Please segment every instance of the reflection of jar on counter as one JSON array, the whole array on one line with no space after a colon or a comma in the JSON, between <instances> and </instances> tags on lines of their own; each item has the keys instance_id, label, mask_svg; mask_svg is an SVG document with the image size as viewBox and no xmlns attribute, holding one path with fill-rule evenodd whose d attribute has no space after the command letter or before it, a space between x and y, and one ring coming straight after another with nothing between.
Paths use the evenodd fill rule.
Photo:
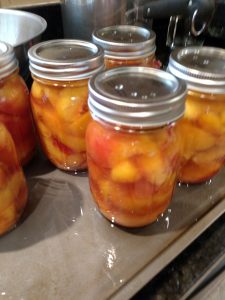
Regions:
<instances>
[{"instance_id":1,"label":"reflection of jar on counter","mask_svg":"<svg viewBox=\"0 0 225 300\"><path fill-rule=\"evenodd\" d=\"M70 171L77 170L81 170L86 168L86 156L85 133L87 125L90 119L87 103L88 91L88 81L90 77L104 67L103 58L103 51L97 46L89 42L74 40L53 40L38 44L29 49L30 69L34 80L31 91L31 105L42 148L46 155L53 164L59 168Z\"/></svg>"},{"instance_id":2,"label":"reflection of jar on counter","mask_svg":"<svg viewBox=\"0 0 225 300\"><path fill-rule=\"evenodd\" d=\"M4 234L15 226L21 215L27 202L27 187L23 172L19 163L14 143L11 136L5 126L0 122L0 235Z\"/></svg>"},{"instance_id":3,"label":"reflection of jar on counter","mask_svg":"<svg viewBox=\"0 0 225 300\"><path fill-rule=\"evenodd\" d=\"M95 201L103 215L111 221L127 227L139 227L153 222L167 207L171 200L176 180L182 142L176 131L176 121L184 114L184 101L186 93L186 86L169 73L151 68L137 67L122 67L105 71L98 74L91 79L89 85L89 106L93 120L88 127L86 137L90 187Z\"/></svg>"},{"instance_id":4,"label":"reflection of jar on counter","mask_svg":"<svg viewBox=\"0 0 225 300\"><path fill-rule=\"evenodd\" d=\"M110 68L124 66L137 66L160 67L159 63L155 59L155 52L156 48L155 43L155 35L154 31L141 27L130 25L117 25L95 30L92 35L93 42L101 46L104 50L105 64L108 69Z\"/></svg>"},{"instance_id":5,"label":"reflection of jar on counter","mask_svg":"<svg viewBox=\"0 0 225 300\"><path fill-rule=\"evenodd\" d=\"M180 171L179 180L186 183L196 183L206 181L219 171L224 164L225 154L225 50L217 48L205 47L190 47L174 51L171 55L168 67L168 71L179 78L183 79L187 82L188 88L188 93L184 118L180 123L179 126L185 141L181 172Z\"/></svg>"},{"instance_id":6,"label":"reflection of jar on counter","mask_svg":"<svg viewBox=\"0 0 225 300\"><path fill-rule=\"evenodd\" d=\"M3 122L13 137L16 147L18 157L22 165L26 164L32 157L34 153L36 142L32 121L29 98L29 93L26 85L18 73L18 64L12 47L6 43L0 42L0 122Z\"/></svg>"}]
</instances>

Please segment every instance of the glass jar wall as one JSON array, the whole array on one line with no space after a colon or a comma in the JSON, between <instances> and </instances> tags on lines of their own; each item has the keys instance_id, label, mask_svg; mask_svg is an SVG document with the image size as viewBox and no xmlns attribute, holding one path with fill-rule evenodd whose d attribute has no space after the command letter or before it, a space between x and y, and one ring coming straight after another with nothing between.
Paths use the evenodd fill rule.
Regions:
<instances>
[{"instance_id":1,"label":"glass jar wall","mask_svg":"<svg viewBox=\"0 0 225 300\"><path fill-rule=\"evenodd\" d=\"M22 214L27 202L28 193L27 186L24 175L19 162L16 151L14 142L9 132L4 125L0 122L0 235L4 234L10 230L15 226L19 219Z\"/></svg>"},{"instance_id":2,"label":"glass jar wall","mask_svg":"<svg viewBox=\"0 0 225 300\"><path fill-rule=\"evenodd\" d=\"M156 48L155 43L155 39L156 37L154 31L141 27L130 25L116 25L95 30L92 35L93 42L101 46L104 50L104 57L105 65L107 69L124 66L137 66L160 67L159 63L155 59L155 52Z\"/></svg>"},{"instance_id":3,"label":"glass jar wall","mask_svg":"<svg viewBox=\"0 0 225 300\"><path fill-rule=\"evenodd\" d=\"M88 124L90 120L90 116L87 104L88 92L88 81L90 77L104 67L103 58L103 51L95 45L89 42L73 40L54 40L41 43L34 46L29 50L30 68L34 80L31 91L31 104L35 122L40 139L41 146L48 159L57 167L64 170L72 171L83 170L87 168L86 155L85 133Z\"/></svg>"},{"instance_id":4,"label":"glass jar wall","mask_svg":"<svg viewBox=\"0 0 225 300\"><path fill-rule=\"evenodd\" d=\"M177 134L176 121L183 115L186 90L185 85L173 76L165 72L148 68L130 67L117 68L100 73L90 80L89 87L89 106L92 116L92 120L88 126L86 137L90 188L94 199L101 213L112 222L128 227L140 227L155 221L160 214L165 211L171 201L178 171L182 144L181 137Z\"/></svg>"},{"instance_id":5,"label":"glass jar wall","mask_svg":"<svg viewBox=\"0 0 225 300\"><path fill-rule=\"evenodd\" d=\"M225 77L224 68L225 70L225 50L217 48L205 47L191 47L173 51L171 55L168 69L171 73L187 82L188 90L185 113L184 117L179 123L179 128L184 139L184 149L182 157L182 165L179 177L180 181L186 183L198 183L206 181L213 177L224 165L225 153Z\"/></svg>"},{"instance_id":6,"label":"glass jar wall","mask_svg":"<svg viewBox=\"0 0 225 300\"><path fill-rule=\"evenodd\" d=\"M30 106L29 95L28 89L24 81L18 72L17 61L15 57L13 48L6 43L0 42L0 122L4 123L7 128L10 132L16 145L16 149L20 163L24 165L30 161L34 154L36 143Z\"/></svg>"}]
</instances>

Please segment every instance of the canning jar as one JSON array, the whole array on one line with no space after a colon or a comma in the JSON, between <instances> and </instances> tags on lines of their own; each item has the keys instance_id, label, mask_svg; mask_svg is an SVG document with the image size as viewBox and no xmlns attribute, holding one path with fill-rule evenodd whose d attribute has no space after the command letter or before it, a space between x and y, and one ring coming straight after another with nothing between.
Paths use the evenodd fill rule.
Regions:
<instances>
[{"instance_id":1,"label":"canning jar","mask_svg":"<svg viewBox=\"0 0 225 300\"><path fill-rule=\"evenodd\" d=\"M10 132L14 140L19 160L22 165L26 164L33 156L35 150L36 142L34 131L29 98L29 91L23 79L19 74L18 63L12 46L3 42L0 42L0 122L4 123L7 128Z\"/></svg>"},{"instance_id":2,"label":"canning jar","mask_svg":"<svg viewBox=\"0 0 225 300\"><path fill-rule=\"evenodd\" d=\"M182 167L179 176L180 181L186 183L199 183L208 180L220 170L224 164L225 154L225 50L211 47L189 47L176 50L171 54L168 67L168 71L180 78L186 81L188 90L184 119L180 122L179 127L184 138L184 149L182 159Z\"/></svg>"},{"instance_id":3,"label":"canning jar","mask_svg":"<svg viewBox=\"0 0 225 300\"><path fill-rule=\"evenodd\" d=\"M154 31L141 27L132 25L115 25L95 30L92 35L92 39L94 43L100 45L104 50L104 57L105 65L107 69L116 67L125 66L146 66L150 67L157 66L157 62L155 59L155 49L156 51L155 40L156 36Z\"/></svg>"},{"instance_id":4,"label":"canning jar","mask_svg":"<svg viewBox=\"0 0 225 300\"><path fill-rule=\"evenodd\" d=\"M15 226L21 215L24 209L27 202L28 191L27 190L27 186L23 172L18 159L14 142L9 132L3 123L0 123L0 235L4 234Z\"/></svg>"},{"instance_id":5,"label":"canning jar","mask_svg":"<svg viewBox=\"0 0 225 300\"><path fill-rule=\"evenodd\" d=\"M33 78L33 82L31 90L31 105L35 122L43 151L51 162L57 167L64 170L73 171L86 169L87 165L86 160L86 156L85 133L87 125L90 120L90 116L87 103L88 93L88 81L90 77L104 67L103 49L89 42L77 40L64 40L53 40L40 43L30 48L28 54L30 62L30 70Z\"/></svg>"},{"instance_id":6,"label":"canning jar","mask_svg":"<svg viewBox=\"0 0 225 300\"><path fill-rule=\"evenodd\" d=\"M171 200L179 166L179 161L182 142L176 131L176 121L183 115L186 90L186 85L172 75L161 70L145 67L121 67L101 72L92 78L89 84L89 107L92 117L92 121L88 126L86 135L87 153L90 186L93 197L101 213L112 222L128 227L137 227L146 225L156 220L159 215L164 212Z\"/></svg>"}]
</instances>

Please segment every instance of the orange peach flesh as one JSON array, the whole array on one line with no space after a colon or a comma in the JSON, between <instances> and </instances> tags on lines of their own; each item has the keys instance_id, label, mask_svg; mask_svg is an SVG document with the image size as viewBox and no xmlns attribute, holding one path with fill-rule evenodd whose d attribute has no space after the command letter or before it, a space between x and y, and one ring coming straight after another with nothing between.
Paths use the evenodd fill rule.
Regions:
<instances>
[{"instance_id":1,"label":"orange peach flesh","mask_svg":"<svg viewBox=\"0 0 225 300\"><path fill-rule=\"evenodd\" d=\"M106 68L109 69L117 67L126 66L139 66L154 67L159 68L161 65L155 60L155 56L153 55L152 55L145 58L135 59L131 59L125 60L109 58L105 57L104 61L105 65Z\"/></svg>"},{"instance_id":2,"label":"orange peach flesh","mask_svg":"<svg viewBox=\"0 0 225 300\"><path fill-rule=\"evenodd\" d=\"M184 137L184 145L182 159L181 169L178 177L179 181L186 183L200 183L208 180L216 174L221 169L224 164L225 154L225 96L221 95L203 95L200 97L199 93L189 92L186 104L186 108L184 118L179 122L178 127L182 136Z\"/></svg>"},{"instance_id":3,"label":"orange peach flesh","mask_svg":"<svg viewBox=\"0 0 225 300\"><path fill-rule=\"evenodd\" d=\"M4 123L7 128L11 134L13 138L15 144L18 157L21 164L24 165L30 161L33 156L35 149L36 144L36 140L34 132L33 124L30 107L29 98L29 93L27 88L22 78L17 74L15 73L10 76L6 78L1 80L0 85L0 122Z\"/></svg>"},{"instance_id":4,"label":"orange peach flesh","mask_svg":"<svg viewBox=\"0 0 225 300\"><path fill-rule=\"evenodd\" d=\"M86 158L86 151L85 134L87 126L90 120L90 115L88 110L87 101L88 93L87 80L79 81L65 87L58 85L54 86L45 84L38 81L33 82L31 93L31 105L37 130L43 150L50 161L58 168L69 171L86 169L87 165Z\"/></svg>"},{"instance_id":5,"label":"orange peach flesh","mask_svg":"<svg viewBox=\"0 0 225 300\"><path fill-rule=\"evenodd\" d=\"M14 143L9 133L2 123L0 123L0 235L1 235L12 229L16 224L20 217L24 209L27 202L28 192L26 183L24 175L18 161L17 155Z\"/></svg>"},{"instance_id":6,"label":"orange peach flesh","mask_svg":"<svg viewBox=\"0 0 225 300\"><path fill-rule=\"evenodd\" d=\"M88 165L90 186L94 199L103 215L111 221L126 227L138 227L143 226L155 221L160 214L165 211L171 200L176 179L176 174L179 163L181 142L177 137L174 126L162 128L151 132L139 134L134 133L118 132L105 128L93 120L88 127L86 137Z\"/></svg>"}]
</instances>

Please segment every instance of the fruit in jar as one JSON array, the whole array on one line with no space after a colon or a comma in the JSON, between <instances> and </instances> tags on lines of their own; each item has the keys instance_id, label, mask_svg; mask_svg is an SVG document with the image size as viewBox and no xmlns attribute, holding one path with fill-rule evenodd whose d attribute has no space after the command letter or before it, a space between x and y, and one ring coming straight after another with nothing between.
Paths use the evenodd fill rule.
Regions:
<instances>
[{"instance_id":1,"label":"fruit in jar","mask_svg":"<svg viewBox=\"0 0 225 300\"><path fill-rule=\"evenodd\" d=\"M79 80L79 81L62 85L58 84L46 84L46 82L34 81L31 91L31 104L36 126L41 144L44 152L51 162L58 168L66 170L81 170L87 168L86 157L86 150L85 135L87 126L90 120L90 116L87 104L88 89L87 84L87 80Z\"/></svg>"},{"instance_id":2,"label":"fruit in jar","mask_svg":"<svg viewBox=\"0 0 225 300\"><path fill-rule=\"evenodd\" d=\"M155 221L160 214L165 211L171 200L176 180L176 175L179 164L180 156L181 142L176 136L175 126L171 125L146 132L139 133L113 130L93 120L88 126L86 134L87 154L90 187L95 201L103 215L111 221L126 227L138 227L143 226Z\"/></svg>"},{"instance_id":3,"label":"fruit in jar","mask_svg":"<svg viewBox=\"0 0 225 300\"><path fill-rule=\"evenodd\" d=\"M33 123L30 106L29 99L29 93L27 88L22 78L15 72L15 73L1 80L0 89L0 122L4 123L7 128L10 132L16 145L16 149L19 160L22 165L24 165L29 162L33 155L35 150L36 144L36 140L34 132Z\"/></svg>"},{"instance_id":4,"label":"fruit in jar","mask_svg":"<svg viewBox=\"0 0 225 300\"><path fill-rule=\"evenodd\" d=\"M225 154L225 141L223 119L225 108L224 96L220 95L212 95L202 94L201 96L196 92L189 92L187 98L185 114L183 119L178 122L178 126L180 133L184 138L184 147L182 156L181 169L178 177L179 181L186 183L200 183L208 180L218 172L224 164Z\"/></svg>"},{"instance_id":5,"label":"fruit in jar","mask_svg":"<svg viewBox=\"0 0 225 300\"><path fill-rule=\"evenodd\" d=\"M122 183L124 182L129 183L136 182L139 178L140 177L137 169L135 165L129 160L125 160L121 162L114 167L112 169L111 173L111 177L113 181Z\"/></svg>"},{"instance_id":6,"label":"fruit in jar","mask_svg":"<svg viewBox=\"0 0 225 300\"><path fill-rule=\"evenodd\" d=\"M27 202L28 192L26 183L25 178L19 163L16 152L14 143L12 138L5 126L0 122L0 236L13 228L19 219L24 209Z\"/></svg>"},{"instance_id":7,"label":"fruit in jar","mask_svg":"<svg viewBox=\"0 0 225 300\"><path fill-rule=\"evenodd\" d=\"M161 67L161 63L153 57L155 56L153 55L152 55L145 58L133 59L126 59L128 60L122 59L124 60L117 58L108 58L106 56L104 60L105 66L108 70L109 69L117 67L126 66L143 66L159 68Z\"/></svg>"}]
</instances>

